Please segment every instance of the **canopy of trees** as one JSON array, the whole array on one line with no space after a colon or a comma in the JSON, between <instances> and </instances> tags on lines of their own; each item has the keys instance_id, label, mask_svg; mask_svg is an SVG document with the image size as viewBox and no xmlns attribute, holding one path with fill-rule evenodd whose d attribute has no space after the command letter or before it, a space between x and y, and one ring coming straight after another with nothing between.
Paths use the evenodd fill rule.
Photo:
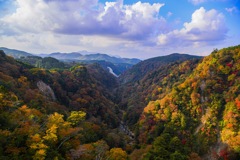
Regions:
<instances>
[{"instance_id":1,"label":"canopy of trees","mask_svg":"<svg viewBox=\"0 0 240 160\"><path fill-rule=\"evenodd\" d=\"M0 50L0 159L84 159L88 160L103 159L110 160L141 159L145 160L164 159L176 160L225 159L240 159L240 50L240 45L219 50L215 50L208 56L204 58L177 54L144 61L135 66L117 79L97 64L77 64L66 69L60 62L53 58L39 59L39 65L17 61L7 56Z\"/></svg>"}]
</instances>

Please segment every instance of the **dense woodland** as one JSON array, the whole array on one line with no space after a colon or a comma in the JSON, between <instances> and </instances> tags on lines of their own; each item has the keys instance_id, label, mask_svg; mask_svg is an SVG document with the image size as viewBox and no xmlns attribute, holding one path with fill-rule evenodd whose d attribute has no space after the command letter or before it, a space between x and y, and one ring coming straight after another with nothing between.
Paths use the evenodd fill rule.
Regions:
<instances>
[{"instance_id":1,"label":"dense woodland","mask_svg":"<svg viewBox=\"0 0 240 160\"><path fill-rule=\"evenodd\" d=\"M112 75L98 63L90 64L77 64L70 66L65 65L53 58L39 61L39 65L34 66L25 61L15 60L0 50L0 159L8 160L17 159L34 159L38 160L51 159L98 160L102 159L111 160L156 160L199 160L204 159L223 160L240 160L240 49L240 45L219 50L214 50L207 58L177 54L150 59L139 63L125 72L118 79Z\"/></svg>"}]
</instances>

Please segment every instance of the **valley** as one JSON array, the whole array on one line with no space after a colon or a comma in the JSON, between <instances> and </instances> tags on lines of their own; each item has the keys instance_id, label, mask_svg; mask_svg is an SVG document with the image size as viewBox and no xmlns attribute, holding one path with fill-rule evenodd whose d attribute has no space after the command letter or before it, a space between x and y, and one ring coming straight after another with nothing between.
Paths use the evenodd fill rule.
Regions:
<instances>
[{"instance_id":1,"label":"valley","mask_svg":"<svg viewBox=\"0 0 240 160\"><path fill-rule=\"evenodd\" d=\"M125 160L123 159L142 160L168 159L175 160L226 159L235 160L240 159L240 45L213 51L209 56L203 57L175 53L170 55L153 58L142 61L134 59L125 59L110 61L99 59L93 59L85 61L69 60L64 61L53 57L38 57L26 54L15 59L4 51L0 51L0 111L0 159L84 159L89 160L93 159ZM54 54L59 56L64 54Z\"/></svg>"}]
</instances>

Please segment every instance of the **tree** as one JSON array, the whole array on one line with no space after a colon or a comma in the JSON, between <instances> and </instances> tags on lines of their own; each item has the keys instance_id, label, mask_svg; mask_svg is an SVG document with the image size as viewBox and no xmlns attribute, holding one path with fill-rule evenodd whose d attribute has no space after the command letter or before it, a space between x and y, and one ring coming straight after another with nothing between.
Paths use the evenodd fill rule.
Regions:
<instances>
[{"instance_id":1,"label":"tree","mask_svg":"<svg viewBox=\"0 0 240 160\"><path fill-rule=\"evenodd\" d=\"M85 112L81 111L72 111L70 115L67 119L67 121L71 123L72 126L77 126L81 121L85 120L86 114Z\"/></svg>"},{"instance_id":2,"label":"tree","mask_svg":"<svg viewBox=\"0 0 240 160\"><path fill-rule=\"evenodd\" d=\"M34 153L33 158L35 160L44 160L46 156L47 152L48 146L44 144L43 140L39 134L34 134L36 135L30 136L29 144L30 142L30 148L35 151L35 155Z\"/></svg>"},{"instance_id":3,"label":"tree","mask_svg":"<svg viewBox=\"0 0 240 160\"><path fill-rule=\"evenodd\" d=\"M123 148L112 148L109 153L109 155L108 159L111 160L127 160L128 156L126 152L123 150L121 149Z\"/></svg>"},{"instance_id":4,"label":"tree","mask_svg":"<svg viewBox=\"0 0 240 160\"><path fill-rule=\"evenodd\" d=\"M183 147L181 142L178 137L176 137L176 136L172 138L169 144L169 146L172 152L177 151L178 151L178 152L183 150Z\"/></svg>"},{"instance_id":5,"label":"tree","mask_svg":"<svg viewBox=\"0 0 240 160\"><path fill-rule=\"evenodd\" d=\"M187 157L186 156L181 154L180 152L176 151L170 155L170 160L187 160Z\"/></svg>"}]
</instances>

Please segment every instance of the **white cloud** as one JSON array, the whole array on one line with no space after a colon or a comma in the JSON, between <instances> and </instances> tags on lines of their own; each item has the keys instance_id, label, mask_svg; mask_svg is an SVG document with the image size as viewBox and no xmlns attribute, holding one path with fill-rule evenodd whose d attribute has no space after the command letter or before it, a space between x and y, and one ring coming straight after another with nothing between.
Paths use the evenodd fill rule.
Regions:
<instances>
[{"instance_id":1,"label":"white cloud","mask_svg":"<svg viewBox=\"0 0 240 160\"><path fill-rule=\"evenodd\" d=\"M120 55L123 57L138 57L145 58L175 52L184 52L191 51L193 46L200 46L197 51L205 49L202 44L206 43L211 44L224 39L227 31L223 15L215 10L206 11L203 7L197 10L192 14L192 20L183 24L183 29L171 30L173 27L178 26L182 23L182 16L178 19L174 19L176 15L169 12L161 15L161 10L164 4L160 3L147 3L139 2L127 5L123 3L123 0L119 0L112 2L101 3L97 0L15 0L16 7L10 6L11 10L0 16L0 42L1 46L23 50L35 53L45 52L46 53L59 51L63 52L67 52L83 50ZM162 16L167 17L167 20L174 20L168 23ZM183 48L178 48L175 46L180 46ZM225 10L231 11L230 8Z\"/></svg>"},{"instance_id":2,"label":"white cloud","mask_svg":"<svg viewBox=\"0 0 240 160\"><path fill-rule=\"evenodd\" d=\"M218 12L214 9L207 11L202 7L201 8L195 11L192 15L192 17L191 22L187 23L188 22L184 23L184 27L180 30L175 30L170 32L166 34L160 34L158 37L158 45L164 45L171 44L171 45L175 44L176 46L181 45L191 45L198 46L201 44L206 44L213 43L224 40L226 37L227 29L224 18L223 14Z\"/></svg>"},{"instance_id":3,"label":"white cloud","mask_svg":"<svg viewBox=\"0 0 240 160\"><path fill-rule=\"evenodd\" d=\"M225 8L226 11L230 13L238 12L238 10L235 6L230 8Z\"/></svg>"},{"instance_id":4,"label":"white cloud","mask_svg":"<svg viewBox=\"0 0 240 160\"><path fill-rule=\"evenodd\" d=\"M189 0L192 4L196 5L206 2L208 0Z\"/></svg>"},{"instance_id":5,"label":"white cloud","mask_svg":"<svg viewBox=\"0 0 240 160\"><path fill-rule=\"evenodd\" d=\"M169 17L173 15L173 13L172 12L168 12L167 15L167 17Z\"/></svg>"},{"instance_id":6,"label":"white cloud","mask_svg":"<svg viewBox=\"0 0 240 160\"><path fill-rule=\"evenodd\" d=\"M3 46L36 53L44 52L46 53L58 51L67 52L82 50L86 50L96 52L102 52L114 54L122 54L122 56L133 57L128 53L145 53L144 47L152 46L156 45L155 40L157 35L168 30L166 20L158 13L164 4L158 3L152 3L154 4L138 2L130 5L123 4L123 0L119 0L115 2L107 2L104 4L98 2L98 0L89 0L85 1L81 0L16 0L16 10L10 14L0 18L0 44Z\"/></svg>"},{"instance_id":7,"label":"white cloud","mask_svg":"<svg viewBox=\"0 0 240 160\"><path fill-rule=\"evenodd\" d=\"M159 13L158 13L163 4L155 3L152 5L148 4L150 3L145 3L137 2L136 4L130 5L126 5L125 8L125 12L124 10L125 17L121 20L121 24L126 28L126 32L122 34L124 35L122 36L129 37L135 39L143 39L147 38L153 34L156 34L156 32L160 32L164 30L166 30L166 22L164 18L163 17L159 17Z\"/></svg>"},{"instance_id":8,"label":"white cloud","mask_svg":"<svg viewBox=\"0 0 240 160\"><path fill-rule=\"evenodd\" d=\"M232 0L187 0L194 5L197 5L208 2L217 2L215 3L224 2L228 2Z\"/></svg>"},{"instance_id":9,"label":"white cloud","mask_svg":"<svg viewBox=\"0 0 240 160\"><path fill-rule=\"evenodd\" d=\"M145 39L159 31L165 29L165 19L159 16L159 10L164 4L157 3L151 4L138 2L131 5L124 5L122 0L115 2L107 2L104 4L99 3L98 0L90 0L86 1L80 0L16 0L17 8L15 12L0 19L0 24L5 26L14 33L14 32L23 33L29 33L50 32L62 34L97 35L114 36L123 38L136 39L134 40L145 38Z\"/></svg>"}]
</instances>

